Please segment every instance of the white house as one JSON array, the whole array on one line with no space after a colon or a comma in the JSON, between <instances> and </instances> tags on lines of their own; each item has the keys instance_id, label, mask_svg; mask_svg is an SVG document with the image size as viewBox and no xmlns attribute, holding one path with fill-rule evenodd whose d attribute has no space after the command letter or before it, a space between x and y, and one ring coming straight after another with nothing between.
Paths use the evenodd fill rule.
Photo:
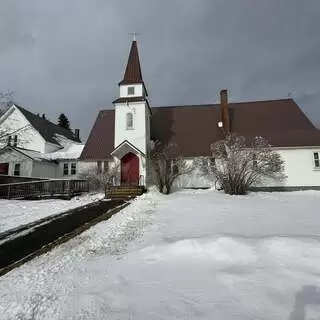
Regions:
<instances>
[{"instance_id":1,"label":"white house","mask_svg":"<svg viewBox=\"0 0 320 320\"><path fill-rule=\"evenodd\" d=\"M180 154L191 161L197 157L210 156L210 147L212 143L223 138L225 130L248 137L261 136L265 137L269 142L281 155L285 163L285 172L288 178L282 182L276 181L268 181L262 186L284 189L320 188L320 132L306 116L295 102L291 99L234 103L229 103L226 89L220 92L221 104L150 107L146 87L142 77L137 45L133 40L123 80L119 84L120 97L113 102L114 108L100 111L81 155L81 161L94 165L100 170L112 163L119 163L118 183L123 184L134 184L147 185L150 180L150 166L148 162L148 151L154 141L158 140L165 144L174 143L178 146ZM196 172L183 178L179 181L181 187L203 187L210 186L211 182Z\"/></svg>"},{"instance_id":2,"label":"white house","mask_svg":"<svg viewBox=\"0 0 320 320\"><path fill-rule=\"evenodd\" d=\"M84 145L80 141L78 128L73 132L51 122L13 103L12 105L0 118L0 174L28 177L51 178L73 178L77 175L78 167L78 159L82 151Z\"/></svg>"}]
</instances>

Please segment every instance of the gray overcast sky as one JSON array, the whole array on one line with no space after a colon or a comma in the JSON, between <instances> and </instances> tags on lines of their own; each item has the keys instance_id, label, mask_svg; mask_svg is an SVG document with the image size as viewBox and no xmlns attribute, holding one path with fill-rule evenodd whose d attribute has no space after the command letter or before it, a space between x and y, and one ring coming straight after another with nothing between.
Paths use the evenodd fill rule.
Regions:
<instances>
[{"instance_id":1,"label":"gray overcast sky","mask_svg":"<svg viewBox=\"0 0 320 320\"><path fill-rule=\"evenodd\" d=\"M83 138L86 138L100 109L112 107L111 101L119 96L117 84L122 78L131 42L130 32L140 32L138 42L143 75L148 89L152 106L182 104L216 103L220 88L229 88L231 101L284 98L291 92L293 97L314 122L320 123L320 0L314 0L101 0L0 0L0 91L12 90L16 92L14 100L34 112L46 113L50 120L55 121L59 113L64 112L70 117L72 128L79 127Z\"/></svg>"}]
</instances>

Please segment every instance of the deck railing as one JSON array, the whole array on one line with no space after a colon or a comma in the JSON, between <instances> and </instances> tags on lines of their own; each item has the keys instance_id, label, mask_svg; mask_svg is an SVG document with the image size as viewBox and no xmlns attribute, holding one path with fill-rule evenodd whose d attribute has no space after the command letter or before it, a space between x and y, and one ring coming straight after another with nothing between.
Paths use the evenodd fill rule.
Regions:
<instances>
[{"instance_id":1,"label":"deck railing","mask_svg":"<svg viewBox=\"0 0 320 320\"><path fill-rule=\"evenodd\" d=\"M89 190L88 180L77 180L59 179L54 180L49 180L17 183L5 184L0 185L0 198L5 199L29 199L50 198L54 198L58 197L65 198L70 198L81 193L90 191Z\"/></svg>"}]
</instances>

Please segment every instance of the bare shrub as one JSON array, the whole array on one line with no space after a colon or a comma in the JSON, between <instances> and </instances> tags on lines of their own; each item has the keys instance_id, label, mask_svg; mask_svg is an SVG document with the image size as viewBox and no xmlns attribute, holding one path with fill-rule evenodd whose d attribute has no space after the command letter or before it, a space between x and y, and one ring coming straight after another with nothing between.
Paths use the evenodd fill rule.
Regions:
<instances>
[{"instance_id":1,"label":"bare shrub","mask_svg":"<svg viewBox=\"0 0 320 320\"><path fill-rule=\"evenodd\" d=\"M150 152L150 160L155 174L155 178L156 184L160 192L164 194L170 194L172 190L172 186L174 182L178 177L182 175L187 174L194 170L194 164L189 162L179 154L178 150L177 145L173 143L165 145L160 143L161 142L156 142L154 148Z\"/></svg>"},{"instance_id":2,"label":"bare shrub","mask_svg":"<svg viewBox=\"0 0 320 320\"><path fill-rule=\"evenodd\" d=\"M264 179L269 178L279 180L284 179L284 163L278 153L272 149L267 140L262 137L255 137L249 141L245 137L234 134L230 134L223 140L216 142L211 146L212 154L215 160L212 170L215 177L225 193L233 195L246 194L250 186L263 182Z\"/></svg>"},{"instance_id":3,"label":"bare shrub","mask_svg":"<svg viewBox=\"0 0 320 320\"><path fill-rule=\"evenodd\" d=\"M103 191L107 197L108 188L112 185L113 185L115 181L118 174L119 168L119 164L115 164L113 163L103 170L98 171L98 168L91 168L87 170L80 173L79 176L80 179L86 179L89 183L89 187L90 191Z\"/></svg>"}]
</instances>

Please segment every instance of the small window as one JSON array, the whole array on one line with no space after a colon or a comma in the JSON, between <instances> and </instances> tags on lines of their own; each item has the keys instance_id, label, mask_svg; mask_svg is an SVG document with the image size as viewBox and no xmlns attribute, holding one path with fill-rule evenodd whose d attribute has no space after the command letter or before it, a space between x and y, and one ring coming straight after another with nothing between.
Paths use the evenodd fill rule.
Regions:
<instances>
[{"instance_id":1,"label":"small window","mask_svg":"<svg viewBox=\"0 0 320 320\"><path fill-rule=\"evenodd\" d=\"M16 135L14 135L14 142L13 144L16 148L18 140L18 136Z\"/></svg>"},{"instance_id":2,"label":"small window","mask_svg":"<svg viewBox=\"0 0 320 320\"><path fill-rule=\"evenodd\" d=\"M75 175L76 173L76 163L71 163L71 175Z\"/></svg>"},{"instance_id":3,"label":"small window","mask_svg":"<svg viewBox=\"0 0 320 320\"><path fill-rule=\"evenodd\" d=\"M104 161L104 169L103 169L105 173L109 171L109 165L108 161Z\"/></svg>"},{"instance_id":4,"label":"small window","mask_svg":"<svg viewBox=\"0 0 320 320\"><path fill-rule=\"evenodd\" d=\"M256 154L253 154L253 168L256 169L257 169L258 165L258 162Z\"/></svg>"},{"instance_id":5,"label":"small window","mask_svg":"<svg viewBox=\"0 0 320 320\"><path fill-rule=\"evenodd\" d=\"M314 166L316 169L320 169L320 163L319 152L315 152L313 153L314 161Z\"/></svg>"},{"instance_id":6,"label":"small window","mask_svg":"<svg viewBox=\"0 0 320 320\"><path fill-rule=\"evenodd\" d=\"M102 171L102 162L101 161L97 161L97 172L99 175Z\"/></svg>"},{"instance_id":7,"label":"small window","mask_svg":"<svg viewBox=\"0 0 320 320\"><path fill-rule=\"evenodd\" d=\"M133 114L130 112L126 114L126 127L127 131L129 129L133 129Z\"/></svg>"},{"instance_id":8,"label":"small window","mask_svg":"<svg viewBox=\"0 0 320 320\"><path fill-rule=\"evenodd\" d=\"M135 93L135 88L133 87L128 87L128 95L134 95Z\"/></svg>"},{"instance_id":9,"label":"small window","mask_svg":"<svg viewBox=\"0 0 320 320\"><path fill-rule=\"evenodd\" d=\"M64 163L63 170L63 175L69 175L69 167L68 163Z\"/></svg>"},{"instance_id":10,"label":"small window","mask_svg":"<svg viewBox=\"0 0 320 320\"><path fill-rule=\"evenodd\" d=\"M16 165L15 163L14 170L14 176L20 176L20 167L21 167L19 163L17 163Z\"/></svg>"}]
</instances>

